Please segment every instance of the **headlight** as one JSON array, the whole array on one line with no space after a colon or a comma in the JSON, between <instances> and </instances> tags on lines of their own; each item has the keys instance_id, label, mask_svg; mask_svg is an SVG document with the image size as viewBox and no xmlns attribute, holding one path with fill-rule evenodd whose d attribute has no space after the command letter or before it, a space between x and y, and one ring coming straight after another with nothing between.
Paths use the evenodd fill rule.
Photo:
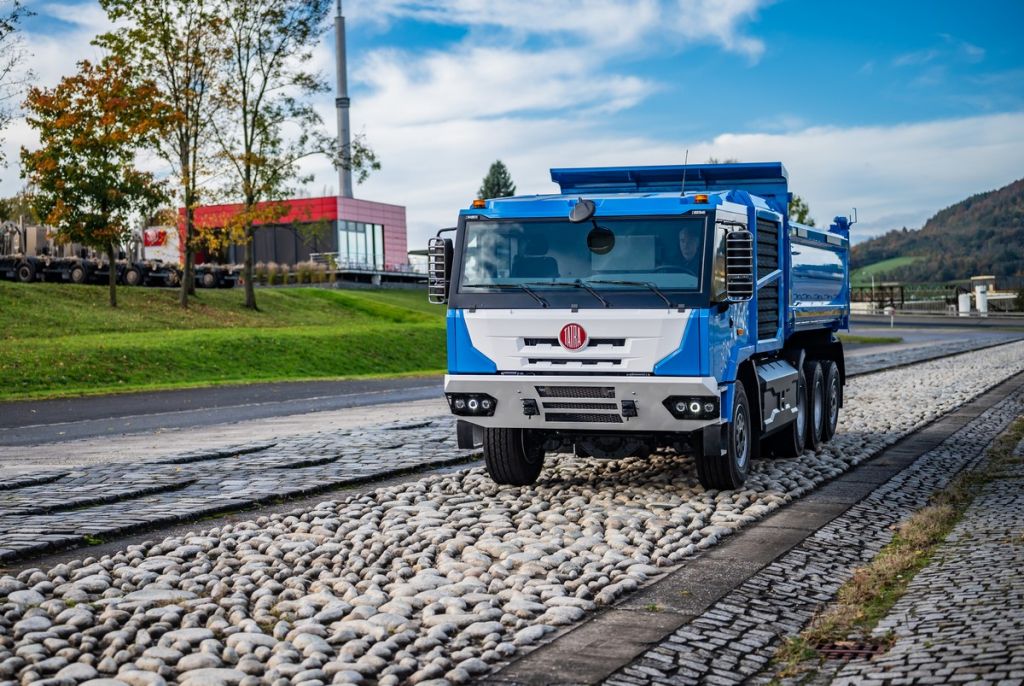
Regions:
<instances>
[{"instance_id":1,"label":"headlight","mask_svg":"<svg viewBox=\"0 0 1024 686\"><path fill-rule=\"evenodd\" d=\"M492 396L486 394L472 393L447 393L446 397L452 412L457 415L464 416L493 416L497 402Z\"/></svg>"},{"instance_id":2,"label":"headlight","mask_svg":"<svg viewBox=\"0 0 1024 686\"><path fill-rule=\"evenodd\" d=\"M719 418L720 413L719 405L720 401L718 397L693 397L671 396L663 400L663 406L677 419L698 419L703 420Z\"/></svg>"}]
</instances>

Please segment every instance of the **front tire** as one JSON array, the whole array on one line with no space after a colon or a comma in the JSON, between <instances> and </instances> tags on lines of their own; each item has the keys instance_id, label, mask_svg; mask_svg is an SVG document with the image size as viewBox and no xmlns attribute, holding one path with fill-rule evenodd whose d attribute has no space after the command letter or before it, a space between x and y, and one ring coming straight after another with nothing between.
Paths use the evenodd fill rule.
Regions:
<instances>
[{"instance_id":1,"label":"front tire","mask_svg":"<svg viewBox=\"0 0 1024 686\"><path fill-rule=\"evenodd\" d=\"M139 269L132 267L127 270L124 275L124 281L126 286L136 287L141 285L143 279L141 271Z\"/></svg>"},{"instance_id":2,"label":"front tire","mask_svg":"<svg viewBox=\"0 0 1024 686\"><path fill-rule=\"evenodd\" d=\"M542 446L530 436L529 432L521 429L484 428L483 433L483 450L486 468L493 481L500 485L526 486L535 483L543 467L544 455Z\"/></svg>"},{"instance_id":3,"label":"front tire","mask_svg":"<svg viewBox=\"0 0 1024 686\"><path fill-rule=\"evenodd\" d=\"M69 278L72 283L80 285L86 283L86 272L83 266L77 265L71 269Z\"/></svg>"},{"instance_id":4,"label":"front tire","mask_svg":"<svg viewBox=\"0 0 1024 686\"><path fill-rule=\"evenodd\" d=\"M717 450L710 446L705 447L702 436L694 441L696 469L699 481L706 489L729 490L739 488L744 484L750 468L753 440L751 416L749 404L744 387L741 383L737 382L734 387L734 395L731 421L727 424L725 450Z\"/></svg>"}]
</instances>

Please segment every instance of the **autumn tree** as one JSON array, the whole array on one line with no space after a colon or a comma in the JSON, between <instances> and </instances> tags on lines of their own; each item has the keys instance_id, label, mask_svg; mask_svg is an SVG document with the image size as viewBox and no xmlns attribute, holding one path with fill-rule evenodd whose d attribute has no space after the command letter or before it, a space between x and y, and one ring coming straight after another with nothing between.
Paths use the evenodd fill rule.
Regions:
<instances>
[{"instance_id":1,"label":"autumn tree","mask_svg":"<svg viewBox=\"0 0 1024 686\"><path fill-rule=\"evenodd\" d=\"M791 220L810 226L815 226L814 220L810 217L810 213L808 205L800 196L793 194L789 206L789 215Z\"/></svg>"},{"instance_id":2,"label":"autumn tree","mask_svg":"<svg viewBox=\"0 0 1024 686\"><path fill-rule=\"evenodd\" d=\"M488 173L484 178L481 186L478 191L478 198L491 198L508 197L515 194L516 187L512 180L509 170L501 160L496 160L490 167Z\"/></svg>"},{"instance_id":3,"label":"autumn tree","mask_svg":"<svg viewBox=\"0 0 1024 686\"><path fill-rule=\"evenodd\" d=\"M332 0L226 0L221 37L229 54L218 88L219 112L215 129L222 158L232 170L229 192L240 200L242 209L228 220L221 237L244 246L245 307L257 309L253 280L253 234L255 225L280 218L289 208L281 202L293 191L293 185L310 180L301 173L300 162L313 155L326 155L336 166L343 165L354 170L360 182L379 165L374 154L358 136L349 151L339 151L335 138L328 135L309 98L329 91L324 79L310 68L311 53L325 29Z\"/></svg>"},{"instance_id":4,"label":"autumn tree","mask_svg":"<svg viewBox=\"0 0 1024 686\"><path fill-rule=\"evenodd\" d=\"M21 148L23 173L35 187L34 206L40 217L57 230L58 241L82 243L106 253L109 263L109 298L111 307L116 307L117 254L119 246L130 238L134 220L157 207L165 198L164 189L151 173L136 168L137 153L154 148L171 112L161 101L155 83L138 79L128 64L116 57L108 57L98 64L79 62L77 74L63 78L54 89L31 88L25 102L27 120L40 136L40 147L33 151Z\"/></svg>"},{"instance_id":5,"label":"autumn tree","mask_svg":"<svg viewBox=\"0 0 1024 686\"><path fill-rule=\"evenodd\" d=\"M14 105L30 74L19 71L27 56L27 52L17 30L18 24L31 14L20 0L0 0L0 135L12 120L15 112ZM3 152L0 148L0 166L5 163Z\"/></svg>"},{"instance_id":6,"label":"autumn tree","mask_svg":"<svg viewBox=\"0 0 1024 686\"><path fill-rule=\"evenodd\" d=\"M112 22L121 27L97 38L95 42L128 62L142 77L152 80L175 114L158 140L158 152L173 168L179 198L184 208L184 259L180 298L181 307L188 308L189 294L194 294L194 256L196 239L195 208L204 200L203 191L213 173L213 121L217 100L213 97L220 64L227 58L220 35L222 23L219 13L223 5L215 0L99 0Z\"/></svg>"}]
</instances>

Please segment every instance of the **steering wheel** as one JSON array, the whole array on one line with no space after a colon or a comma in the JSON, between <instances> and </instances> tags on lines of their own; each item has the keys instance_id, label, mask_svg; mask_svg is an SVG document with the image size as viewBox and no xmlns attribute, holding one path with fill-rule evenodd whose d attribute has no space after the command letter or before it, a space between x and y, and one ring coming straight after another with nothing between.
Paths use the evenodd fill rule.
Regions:
<instances>
[{"instance_id":1,"label":"steering wheel","mask_svg":"<svg viewBox=\"0 0 1024 686\"><path fill-rule=\"evenodd\" d=\"M696 277L697 275L695 272L684 266L678 265L663 265L655 267L654 272L659 273L676 273L685 274Z\"/></svg>"}]
</instances>

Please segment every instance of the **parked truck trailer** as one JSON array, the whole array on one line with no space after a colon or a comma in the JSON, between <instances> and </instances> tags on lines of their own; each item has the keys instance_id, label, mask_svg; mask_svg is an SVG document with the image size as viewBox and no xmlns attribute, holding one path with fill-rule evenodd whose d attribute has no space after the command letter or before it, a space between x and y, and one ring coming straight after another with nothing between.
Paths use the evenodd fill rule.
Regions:
<instances>
[{"instance_id":1,"label":"parked truck trailer","mask_svg":"<svg viewBox=\"0 0 1024 686\"><path fill-rule=\"evenodd\" d=\"M457 227L443 230L430 243L430 300L447 304L448 371L444 394L457 421L459 446L482 445L489 475L500 484L527 485L539 478L546 452L567 451L593 458L641 457L663 448L692 452L699 480L706 488L729 489L743 485L753 460L761 456L792 457L829 440L836 430L845 379L843 348L836 332L849 327L849 218L838 216L827 229L797 224L788 218L788 178L781 162L740 164L553 169L550 174L560 193L479 200L460 212Z\"/></svg>"}]
</instances>

